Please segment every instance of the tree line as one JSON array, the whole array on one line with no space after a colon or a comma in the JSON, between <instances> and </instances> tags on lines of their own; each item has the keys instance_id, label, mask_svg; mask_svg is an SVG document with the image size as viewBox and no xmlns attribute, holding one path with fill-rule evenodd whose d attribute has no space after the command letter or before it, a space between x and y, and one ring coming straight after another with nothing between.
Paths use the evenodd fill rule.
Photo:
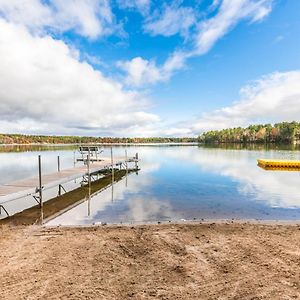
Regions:
<instances>
[{"instance_id":1,"label":"tree line","mask_svg":"<svg viewBox=\"0 0 300 300\"><path fill-rule=\"evenodd\" d=\"M199 135L199 142L210 144L211 143L244 143L242 144L251 143L281 143L283 144L300 143L300 123L295 121L291 122L285 122L277 123L273 125L269 124L259 125L251 125L245 128L238 127L220 130L210 131L205 132Z\"/></svg>"},{"instance_id":2,"label":"tree line","mask_svg":"<svg viewBox=\"0 0 300 300\"><path fill-rule=\"evenodd\" d=\"M295 121L291 122L284 122L273 124L267 124L251 125L245 128L239 127L225 129L221 130L209 131L203 133L197 137L152 137L142 138L134 137L130 138L126 137L100 137L78 136L60 136L14 134L0 134L0 144L18 144L22 145L35 144L89 144L93 143L97 144L116 143L132 144L137 143L187 143L196 142L208 144L237 143L243 144L252 143L262 144L265 143L269 144L273 143L280 144L291 144L296 143L300 144L300 123Z\"/></svg>"},{"instance_id":3,"label":"tree line","mask_svg":"<svg viewBox=\"0 0 300 300\"><path fill-rule=\"evenodd\" d=\"M182 143L197 142L199 138L185 137L187 138L165 137L136 138L116 137L99 137L77 136L57 136L35 135L11 134L0 134L0 144L20 144L24 145L29 144L75 144L108 143L164 143Z\"/></svg>"}]
</instances>

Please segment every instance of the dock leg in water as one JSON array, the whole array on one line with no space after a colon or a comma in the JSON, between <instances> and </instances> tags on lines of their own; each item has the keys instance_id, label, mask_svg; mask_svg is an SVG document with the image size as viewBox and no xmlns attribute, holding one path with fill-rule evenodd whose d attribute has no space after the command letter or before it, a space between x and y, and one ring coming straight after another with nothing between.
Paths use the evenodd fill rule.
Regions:
<instances>
[{"instance_id":1,"label":"dock leg in water","mask_svg":"<svg viewBox=\"0 0 300 300\"><path fill-rule=\"evenodd\" d=\"M88 216L90 216L90 209L91 193L91 181L90 166L90 149L88 152L87 164L88 168Z\"/></svg>"},{"instance_id":2,"label":"dock leg in water","mask_svg":"<svg viewBox=\"0 0 300 300\"><path fill-rule=\"evenodd\" d=\"M111 172L112 172L111 175L111 179L112 183L111 181L112 193L112 203L113 201L113 191L114 185L113 187L114 183L114 166L113 155L113 151L111 146L111 169L112 167Z\"/></svg>"},{"instance_id":3,"label":"dock leg in water","mask_svg":"<svg viewBox=\"0 0 300 300\"><path fill-rule=\"evenodd\" d=\"M42 191L42 180L41 165L41 155L39 155L38 158L38 164L39 180L39 186L38 190L39 194L39 204L41 208L43 206Z\"/></svg>"},{"instance_id":4,"label":"dock leg in water","mask_svg":"<svg viewBox=\"0 0 300 300\"><path fill-rule=\"evenodd\" d=\"M125 149L125 159L126 173L125 185L127 188L128 182L128 164L127 159L128 161L127 153L127 149Z\"/></svg>"},{"instance_id":5,"label":"dock leg in water","mask_svg":"<svg viewBox=\"0 0 300 300\"><path fill-rule=\"evenodd\" d=\"M135 160L135 167L137 171L138 168L138 153L136 153Z\"/></svg>"}]
</instances>

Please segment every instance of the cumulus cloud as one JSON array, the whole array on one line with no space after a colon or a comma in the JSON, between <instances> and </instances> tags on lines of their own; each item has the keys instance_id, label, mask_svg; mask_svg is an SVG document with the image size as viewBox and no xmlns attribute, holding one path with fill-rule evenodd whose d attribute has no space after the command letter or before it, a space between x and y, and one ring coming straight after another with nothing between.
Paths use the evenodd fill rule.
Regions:
<instances>
[{"instance_id":1,"label":"cumulus cloud","mask_svg":"<svg viewBox=\"0 0 300 300\"><path fill-rule=\"evenodd\" d=\"M289 121L298 120L300 113L300 70L281 73L278 72L267 75L241 89L241 96L240 100L230 106L205 114L191 126L191 132L198 134L203 131L239 126L246 126L251 123L273 122L278 122L284 120Z\"/></svg>"},{"instance_id":2,"label":"cumulus cloud","mask_svg":"<svg viewBox=\"0 0 300 300\"><path fill-rule=\"evenodd\" d=\"M93 69L88 63L78 61L78 52L73 50L62 41L56 40L49 36L33 36L24 26L9 23L0 18L0 114L2 131L10 131L21 124L22 132L32 132L35 128L40 132L44 132L50 129L53 132L75 133L80 132L99 134L105 132L116 135L122 134L122 130L126 130L126 135L130 135L130 129L156 122L160 119L155 115L145 112L149 104L142 94L132 91L125 91L121 85L109 78L104 77L102 73Z\"/></svg>"},{"instance_id":3,"label":"cumulus cloud","mask_svg":"<svg viewBox=\"0 0 300 300\"><path fill-rule=\"evenodd\" d=\"M289 121L294 121L299 119L300 111L300 70L286 72L277 72L266 75L255 81L254 81L240 89L240 99L236 101L231 105L209 112L202 113L200 117L193 120L188 120L170 124L164 124L164 127L156 128L156 132L163 136L177 136L181 137L192 136L197 136L203 132L210 130L218 130L226 128L239 127L245 127L251 124L258 124L282 122L282 120ZM151 133L150 128L147 132Z\"/></svg>"},{"instance_id":4,"label":"cumulus cloud","mask_svg":"<svg viewBox=\"0 0 300 300\"><path fill-rule=\"evenodd\" d=\"M157 82L168 80L176 71L185 67L187 59L193 57L203 55L209 51L215 44L219 40L229 32L240 22L244 20L250 21L251 23L261 21L271 12L273 0L222 0L214 1L208 10L217 10L214 16L204 20L195 20L196 16L189 8L177 6L166 6L164 11L161 15L152 17L145 25L145 30L154 35L159 34L169 36L179 33L182 35L187 36L189 29L196 21L195 29L189 34L189 38L192 42L189 50L177 50L172 53L162 65L156 65L155 61L151 61L140 58L135 58L130 61L126 61L119 65L127 74L125 81L128 84L138 85L153 84ZM132 71L137 63L137 61L144 61L144 71L140 71L138 76L133 76ZM148 71L148 65L150 65L150 71Z\"/></svg>"},{"instance_id":5,"label":"cumulus cloud","mask_svg":"<svg viewBox=\"0 0 300 300\"><path fill-rule=\"evenodd\" d=\"M296 110L282 104L285 103L299 107L296 81L292 78L299 76L298 72L280 73L272 74L261 79L242 91L240 101L233 105L204 115L192 124L181 124L164 129L156 125L160 118L147 112L149 103L142 93L127 90L119 83L103 75L100 71L96 71L88 62L99 66L103 62L97 57L89 56L69 46L64 42L54 39L47 32L62 32L70 30L89 38L94 38L108 34L115 30L116 22L108 0L53 0L49 1L35 0L0 0L0 125L3 132L30 132L80 134L102 134L147 136L160 135L189 135L198 134L203 130L242 125L262 119L265 114L269 114L271 120L276 121L279 117L276 112L280 111L280 121L283 117L288 120L296 119ZM175 72L184 68L188 59L193 56L202 55L211 49L216 42L243 20L254 22L260 21L270 13L272 0L216 0L209 9L214 11L213 16L192 25L196 14L191 12L192 19L182 22L187 14L189 8L180 6L178 2L172 5L165 5L160 14L146 17L146 26L151 34L161 34L167 36L178 33L184 36L193 29L189 39L194 42L189 50L176 50L161 65L157 65L155 59L145 59L138 56L126 61L120 61L116 64L125 74L125 83L130 86L138 87L162 81L167 81ZM126 0L121 2L124 8L135 8L148 15L151 5L150 0ZM81 55L87 62L80 62ZM276 104L274 111L269 108ZM270 99L278 99L273 104ZM283 90L277 90L280 85Z\"/></svg>"},{"instance_id":6,"label":"cumulus cloud","mask_svg":"<svg viewBox=\"0 0 300 300\"><path fill-rule=\"evenodd\" d=\"M189 32L190 27L194 25L196 21L195 11L191 7L187 7L179 6L177 2L170 5L164 5L163 10L160 12L157 11L154 15L148 18L144 26L144 30L154 36L157 35L170 36L174 35L178 33L184 37L187 37Z\"/></svg>"},{"instance_id":7,"label":"cumulus cloud","mask_svg":"<svg viewBox=\"0 0 300 300\"><path fill-rule=\"evenodd\" d=\"M117 64L118 67L124 71L126 75L125 80L125 84L137 87L140 86L144 86L148 84L153 84L159 81L166 81L172 76L174 72L183 68L185 63L186 54L181 52L174 52L172 56L170 56L162 66L157 66L154 60L150 61L140 57L136 57L129 61L119 61Z\"/></svg>"},{"instance_id":8,"label":"cumulus cloud","mask_svg":"<svg viewBox=\"0 0 300 300\"><path fill-rule=\"evenodd\" d=\"M62 32L72 30L85 37L94 38L111 33L119 27L115 23L114 16L111 10L110 3L108 0L71 0L67 1L61 0L52 0L47 3L45 1L37 0L0 0L0 15L9 21L26 26L28 28L33 32L38 33L42 33L47 30L51 30L55 32Z\"/></svg>"},{"instance_id":9,"label":"cumulus cloud","mask_svg":"<svg viewBox=\"0 0 300 300\"><path fill-rule=\"evenodd\" d=\"M159 81L165 80L165 76L156 66L154 61L149 61L144 59L140 57L136 57L130 61L121 61L117 63L118 68L119 67L127 73L127 76L125 82L130 85L134 85L136 86L143 85L146 83L153 83Z\"/></svg>"}]
</instances>

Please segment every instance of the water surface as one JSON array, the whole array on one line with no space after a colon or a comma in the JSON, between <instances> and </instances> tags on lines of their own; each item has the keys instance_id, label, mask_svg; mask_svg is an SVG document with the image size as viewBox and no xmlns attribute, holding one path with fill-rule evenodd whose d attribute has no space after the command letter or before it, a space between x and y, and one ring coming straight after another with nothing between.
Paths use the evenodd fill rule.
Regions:
<instances>
[{"instance_id":1,"label":"water surface","mask_svg":"<svg viewBox=\"0 0 300 300\"><path fill-rule=\"evenodd\" d=\"M300 220L300 172L276 171L267 171L257 167L256 158L300 159L300 151L284 149L274 149L268 150L255 148L245 149L210 148L194 146L130 146L127 152L133 155L138 152L141 159L139 172L131 174L125 179L117 183L83 203L50 221L49 225L80 225L104 222L110 223L162 221L187 219L251 219L274 220ZM0 152L0 183L4 183L29 176L35 176L37 171L37 155L41 153L43 161L43 172L54 172L56 168L56 157L60 154L62 168L72 167L73 163L73 148L57 147L48 149L31 149L26 152ZM30 198L26 200L19 200L7 204L8 209L16 211L34 204ZM126 148L122 146L118 146L114 148L114 155L122 155ZM75 188L79 183L71 182L67 188ZM57 193L56 189L48 192L49 198ZM106 155L110 154L107 148Z\"/></svg>"}]
</instances>

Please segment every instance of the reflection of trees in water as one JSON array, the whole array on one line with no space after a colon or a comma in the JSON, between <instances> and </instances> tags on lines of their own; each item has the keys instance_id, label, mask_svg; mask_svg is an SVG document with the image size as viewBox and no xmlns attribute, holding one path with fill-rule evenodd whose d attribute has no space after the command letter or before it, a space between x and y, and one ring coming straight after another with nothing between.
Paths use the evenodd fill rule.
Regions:
<instances>
[{"instance_id":1,"label":"reflection of trees in water","mask_svg":"<svg viewBox=\"0 0 300 300\"><path fill-rule=\"evenodd\" d=\"M282 150L299 151L300 149L300 144L260 144L250 143L246 144L240 143L233 143L205 144L199 144L200 149L201 148L212 149L217 149L238 150L255 150L253 151L262 150L267 150L265 151L272 150Z\"/></svg>"},{"instance_id":2,"label":"reflection of trees in water","mask_svg":"<svg viewBox=\"0 0 300 300\"><path fill-rule=\"evenodd\" d=\"M62 145L64 146L56 145L0 145L0 153L4 153L13 152L17 153L18 152L26 152L43 151L47 151L70 150L74 150L78 148L78 146L76 145Z\"/></svg>"}]
</instances>

